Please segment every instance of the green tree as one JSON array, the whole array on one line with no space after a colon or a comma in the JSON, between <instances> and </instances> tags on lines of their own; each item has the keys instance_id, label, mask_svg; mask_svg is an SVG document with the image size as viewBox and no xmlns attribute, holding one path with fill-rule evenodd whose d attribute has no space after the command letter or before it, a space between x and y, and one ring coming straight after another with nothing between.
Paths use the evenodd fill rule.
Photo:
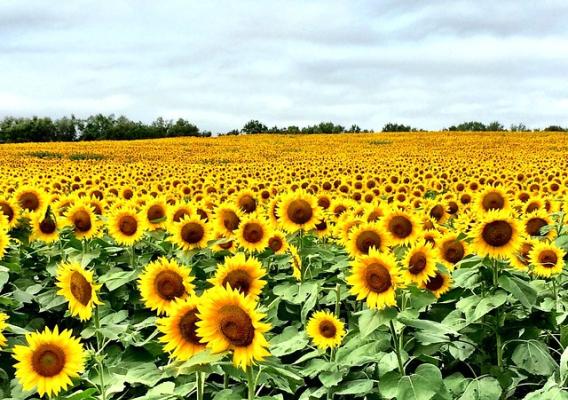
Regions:
<instances>
[{"instance_id":1,"label":"green tree","mask_svg":"<svg viewBox=\"0 0 568 400\"><path fill-rule=\"evenodd\" d=\"M248 134L255 134L264 133L268 132L268 127L259 121L257 120L251 120L245 124L241 130L241 132Z\"/></svg>"}]
</instances>

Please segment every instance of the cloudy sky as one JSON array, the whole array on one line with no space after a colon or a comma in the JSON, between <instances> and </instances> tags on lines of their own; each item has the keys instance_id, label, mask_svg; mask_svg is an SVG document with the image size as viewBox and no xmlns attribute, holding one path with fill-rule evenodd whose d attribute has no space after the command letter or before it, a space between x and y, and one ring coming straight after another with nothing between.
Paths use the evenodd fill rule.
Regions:
<instances>
[{"instance_id":1,"label":"cloudy sky","mask_svg":"<svg viewBox=\"0 0 568 400\"><path fill-rule=\"evenodd\" d=\"M185 118L215 132L239 128L252 117L271 125L304 125L329 120L346 125L357 123L363 128L380 129L386 122L396 121L427 129L437 129L467 120L500 121L506 125L523 122L532 128L552 124L568 125L568 4L567 0L409 1L332 1L242 1L42 1L0 0L0 117L37 115L57 117L73 113L82 117L97 113L110 113L148 122L158 117Z\"/></svg>"}]
</instances>

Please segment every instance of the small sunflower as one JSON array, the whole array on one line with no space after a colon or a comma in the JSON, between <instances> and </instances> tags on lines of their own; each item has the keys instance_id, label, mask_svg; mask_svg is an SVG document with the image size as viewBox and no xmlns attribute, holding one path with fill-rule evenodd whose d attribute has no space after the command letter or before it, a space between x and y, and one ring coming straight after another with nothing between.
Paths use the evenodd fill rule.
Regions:
<instances>
[{"instance_id":1,"label":"small sunflower","mask_svg":"<svg viewBox=\"0 0 568 400\"><path fill-rule=\"evenodd\" d=\"M8 326L6 322L8 320L8 316L4 313L0 312L0 348L5 347L7 343L6 337L5 337L3 333L7 327Z\"/></svg>"},{"instance_id":2,"label":"small sunflower","mask_svg":"<svg viewBox=\"0 0 568 400\"><path fill-rule=\"evenodd\" d=\"M493 187L489 186L477 194L475 205L477 212L481 214L494 210L508 210L510 207L510 202L507 193L499 187Z\"/></svg>"},{"instance_id":3,"label":"small sunflower","mask_svg":"<svg viewBox=\"0 0 568 400\"><path fill-rule=\"evenodd\" d=\"M458 240L458 235L451 233L449 233L437 240L437 247L439 259L450 271L455 268L455 264L462 260L468 253L468 247L465 241L461 240Z\"/></svg>"},{"instance_id":4,"label":"small sunflower","mask_svg":"<svg viewBox=\"0 0 568 400\"><path fill-rule=\"evenodd\" d=\"M19 206L17 202L7 199L0 199L0 214L3 214L6 218L7 223L9 230L17 226L21 211Z\"/></svg>"},{"instance_id":5,"label":"small sunflower","mask_svg":"<svg viewBox=\"0 0 568 400\"><path fill-rule=\"evenodd\" d=\"M335 315L328 311L316 311L307 323L306 330L308 335L319 349L323 351L329 348L336 348L341 344L342 340L346 333L344 325Z\"/></svg>"},{"instance_id":6,"label":"small sunflower","mask_svg":"<svg viewBox=\"0 0 568 400\"><path fill-rule=\"evenodd\" d=\"M436 263L438 259L434 251L430 245L426 244L424 245L416 245L409 249L402 262L402 263L405 268L403 275L407 282L412 282L418 285L422 284L428 281L429 278L435 276L436 270Z\"/></svg>"},{"instance_id":7,"label":"small sunflower","mask_svg":"<svg viewBox=\"0 0 568 400\"><path fill-rule=\"evenodd\" d=\"M207 246L207 243L210 237L210 230L209 225L206 221L202 219L197 215L187 216L183 217L179 222L170 224L169 230L172 235L169 240L184 250L190 250L202 248Z\"/></svg>"},{"instance_id":8,"label":"small sunflower","mask_svg":"<svg viewBox=\"0 0 568 400\"><path fill-rule=\"evenodd\" d=\"M76 316L83 321L91 319L93 307L99 304L102 304L98 298L97 293L101 285L94 283L93 272L85 270L79 263L73 262L71 263L64 263L60 264L57 270L57 281L56 286L59 287L57 294L63 296L69 303L69 309L72 316Z\"/></svg>"},{"instance_id":9,"label":"small sunflower","mask_svg":"<svg viewBox=\"0 0 568 400\"><path fill-rule=\"evenodd\" d=\"M473 246L479 256L484 256L488 255L492 257L503 258L508 258L512 256L514 251L518 246L520 238L520 228L518 223L508 212L500 211L491 211L486 213L485 217L481 220L473 230Z\"/></svg>"},{"instance_id":10,"label":"small sunflower","mask_svg":"<svg viewBox=\"0 0 568 400\"><path fill-rule=\"evenodd\" d=\"M405 245L414 242L420 234L420 229L419 225L411 214L401 211L394 211L387 214L382 220L383 228L389 233L392 245Z\"/></svg>"},{"instance_id":11,"label":"small sunflower","mask_svg":"<svg viewBox=\"0 0 568 400\"><path fill-rule=\"evenodd\" d=\"M242 220L236 233L240 246L246 250L251 251L263 251L268 246L268 242L271 235L271 231L268 223L262 219L253 214L251 214Z\"/></svg>"},{"instance_id":12,"label":"small sunflower","mask_svg":"<svg viewBox=\"0 0 568 400\"><path fill-rule=\"evenodd\" d=\"M165 200L160 198L152 199L145 205L143 212L144 217L144 221L150 230L156 230L165 227L167 220L167 216L168 208L167 204Z\"/></svg>"},{"instance_id":13,"label":"small sunflower","mask_svg":"<svg viewBox=\"0 0 568 400\"><path fill-rule=\"evenodd\" d=\"M189 203L184 202L180 202L168 207L168 216L167 220L171 223L175 223L180 222L180 220L186 216L193 216L196 212L193 206Z\"/></svg>"},{"instance_id":14,"label":"small sunflower","mask_svg":"<svg viewBox=\"0 0 568 400\"><path fill-rule=\"evenodd\" d=\"M533 238L528 237L523 239L520 243L513 256L510 257L511 265L515 268L522 271L527 271L530 263L529 254L533 247L536 242Z\"/></svg>"},{"instance_id":15,"label":"small sunflower","mask_svg":"<svg viewBox=\"0 0 568 400\"><path fill-rule=\"evenodd\" d=\"M174 300L179 299L185 299L194 292L193 279L188 270L180 265L174 260L169 260L163 257L146 266L138 281L138 285L142 299L146 306L152 310L156 310L160 314L167 314Z\"/></svg>"},{"instance_id":16,"label":"small sunflower","mask_svg":"<svg viewBox=\"0 0 568 400\"><path fill-rule=\"evenodd\" d=\"M230 236L226 236L221 233L216 233L215 236L216 241L214 245L213 243L212 249L214 252L227 251L233 254L237 252L237 242L235 238Z\"/></svg>"},{"instance_id":17,"label":"small sunflower","mask_svg":"<svg viewBox=\"0 0 568 400\"><path fill-rule=\"evenodd\" d=\"M276 254L285 254L288 249L288 242L283 232L277 231L273 231L269 238L268 243L268 247Z\"/></svg>"},{"instance_id":18,"label":"small sunflower","mask_svg":"<svg viewBox=\"0 0 568 400\"><path fill-rule=\"evenodd\" d=\"M421 284L420 287L424 289L428 290L437 298L449 291L451 287L452 282L451 275L443 273L439 271L436 271L436 274L428 279L428 281Z\"/></svg>"},{"instance_id":19,"label":"small sunflower","mask_svg":"<svg viewBox=\"0 0 568 400\"><path fill-rule=\"evenodd\" d=\"M48 327L42 332L26 333L27 345L16 345L13 350L14 358L18 361L15 365L15 375L25 391L36 388L39 396L47 395L52 397L72 384L71 378L77 377L84 370L85 352L78 338L73 337L70 330L65 330L60 333L57 326L51 331Z\"/></svg>"},{"instance_id":20,"label":"small sunflower","mask_svg":"<svg viewBox=\"0 0 568 400\"><path fill-rule=\"evenodd\" d=\"M10 237L5 229L0 228L0 260L3 258L6 253L8 247L10 243Z\"/></svg>"},{"instance_id":21,"label":"small sunflower","mask_svg":"<svg viewBox=\"0 0 568 400\"><path fill-rule=\"evenodd\" d=\"M322 217L322 213L315 197L301 190L283 196L278 207L278 211L279 220L282 224L283 229L290 233L300 230L308 231L314 229L316 224L319 223Z\"/></svg>"},{"instance_id":22,"label":"small sunflower","mask_svg":"<svg viewBox=\"0 0 568 400\"><path fill-rule=\"evenodd\" d=\"M129 207L126 207L115 210L109 217L108 222L108 232L117 244L124 246L132 246L142 238L144 234L146 226L145 221L135 210L134 208Z\"/></svg>"},{"instance_id":23,"label":"small sunflower","mask_svg":"<svg viewBox=\"0 0 568 400\"><path fill-rule=\"evenodd\" d=\"M97 219L95 214L91 206L85 203L77 202L68 208L66 212L67 224L71 226L75 235L79 239L89 239L94 237L99 233L100 223Z\"/></svg>"},{"instance_id":24,"label":"small sunflower","mask_svg":"<svg viewBox=\"0 0 568 400\"><path fill-rule=\"evenodd\" d=\"M524 230L525 234L531 236L535 236L551 238L553 237L555 232L552 228L545 234L541 229L547 225L551 225L555 222L546 211L542 209L538 209L524 216L523 221Z\"/></svg>"},{"instance_id":25,"label":"small sunflower","mask_svg":"<svg viewBox=\"0 0 568 400\"><path fill-rule=\"evenodd\" d=\"M30 236L30 241L37 240L43 241L45 243L51 243L57 241L59 237L59 232L56 219L54 215L50 213L36 213L31 217L31 222L32 232Z\"/></svg>"},{"instance_id":26,"label":"small sunflower","mask_svg":"<svg viewBox=\"0 0 568 400\"><path fill-rule=\"evenodd\" d=\"M253 213L256 211L258 205L258 201L256 197L255 193L249 190L245 190L237 194L235 198L235 203L239 209L241 209L244 213L248 214Z\"/></svg>"},{"instance_id":27,"label":"small sunflower","mask_svg":"<svg viewBox=\"0 0 568 400\"><path fill-rule=\"evenodd\" d=\"M232 257L226 257L223 264L218 266L214 277L208 280L212 285L223 287L229 286L233 289L238 291L248 297L255 298L261 293L262 289L267 283L261 278L266 275L266 271L258 260L253 257L246 258L245 253L239 253Z\"/></svg>"},{"instance_id":28,"label":"small sunflower","mask_svg":"<svg viewBox=\"0 0 568 400\"><path fill-rule=\"evenodd\" d=\"M350 290L352 294L357 296L357 300L361 300L365 299L369 308L382 309L387 307L396 305L396 289L404 286L404 284L400 269L396 264L396 260L392 254L388 253L380 253L376 249L372 248L367 256L361 256L351 263L351 275L347 278L347 282L352 286Z\"/></svg>"},{"instance_id":29,"label":"small sunflower","mask_svg":"<svg viewBox=\"0 0 568 400\"><path fill-rule=\"evenodd\" d=\"M182 300L176 300L171 303L169 316L160 318L156 322L158 329L164 335L159 339L164 345L164 350L169 353L173 358L183 361L187 360L197 353L205 349L205 344L201 343L202 338L197 333L197 323L200 319L197 317L199 298L195 296L190 296Z\"/></svg>"},{"instance_id":30,"label":"small sunflower","mask_svg":"<svg viewBox=\"0 0 568 400\"><path fill-rule=\"evenodd\" d=\"M15 193L14 198L18 204L19 208L26 214L37 212L41 212L47 205L47 197L45 193L41 190L31 186L23 186Z\"/></svg>"},{"instance_id":31,"label":"small sunflower","mask_svg":"<svg viewBox=\"0 0 568 400\"><path fill-rule=\"evenodd\" d=\"M542 242L536 242L529 253L529 258L533 273L537 276L542 277L550 277L561 273L565 265L564 260L565 252L554 244Z\"/></svg>"},{"instance_id":32,"label":"small sunflower","mask_svg":"<svg viewBox=\"0 0 568 400\"><path fill-rule=\"evenodd\" d=\"M243 212L238 207L234 205L229 203L225 203L218 206L215 212L215 218L217 231L222 233L226 235L233 235L237 230L243 218Z\"/></svg>"},{"instance_id":33,"label":"small sunflower","mask_svg":"<svg viewBox=\"0 0 568 400\"><path fill-rule=\"evenodd\" d=\"M206 343L208 348L214 353L233 351L233 361L234 365L244 369L257 361L261 361L270 354L268 350L268 343L263 335L270 330L270 325L261 321L266 316L256 310L256 303L237 291L230 288L215 287L205 292L199 305L198 310L197 334L202 338L202 343Z\"/></svg>"},{"instance_id":34,"label":"small sunflower","mask_svg":"<svg viewBox=\"0 0 568 400\"><path fill-rule=\"evenodd\" d=\"M374 248L382 252L386 250L389 243L389 239L386 232L384 230L378 223L363 223L358 225L351 230L349 235L348 250L349 254L354 258L363 255L367 255L370 249Z\"/></svg>"}]
</instances>

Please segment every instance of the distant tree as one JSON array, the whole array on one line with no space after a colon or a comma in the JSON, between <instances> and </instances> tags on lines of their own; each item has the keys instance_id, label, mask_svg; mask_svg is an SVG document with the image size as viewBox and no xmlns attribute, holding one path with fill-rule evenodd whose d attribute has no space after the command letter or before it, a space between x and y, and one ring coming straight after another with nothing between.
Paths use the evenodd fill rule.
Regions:
<instances>
[{"instance_id":1,"label":"distant tree","mask_svg":"<svg viewBox=\"0 0 568 400\"><path fill-rule=\"evenodd\" d=\"M286 128L287 133L292 134L297 134L301 133L301 129L298 126L292 125Z\"/></svg>"},{"instance_id":2,"label":"distant tree","mask_svg":"<svg viewBox=\"0 0 568 400\"><path fill-rule=\"evenodd\" d=\"M460 124L456 126L454 125L449 127L448 130L451 131L486 131L488 130L486 125L481 122L475 121L471 121L469 122L465 122Z\"/></svg>"},{"instance_id":3,"label":"distant tree","mask_svg":"<svg viewBox=\"0 0 568 400\"><path fill-rule=\"evenodd\" d=\"M180 118L168 129L168 137L193 136L199 136L199 130L197 126L189 122L182 118Z\"/></svg>"},{"instance_id":4,"label":"distant tree","mask_svg":"<svg viewBox=\"0 0 568 400\"><path fill-rule=\"evenodd\" d=\"M489 131L504 131L504 125L497 121L494 121L487 125L486 130Z\"/></svg>"},{"instance_id":5,"label":"distant tree","mask_svg":"<svg viewBox=\"0 0 568 400\"><path fill-rule=\"evenodd\" d=\"M412 130L411 126L397 123L388 123L383 126L382 131L383 132L409 132Z\"/></svg>"},{"instance_id":6,"label":"distant tree","mask_svg":"<svg viewBox=\"0 0 568 400\"><path fill-rule=\"evenodd\" d=\"M79 122L73 114L71 117L63 117L59 119L54 121L54 137L56 141L73 141L77 139L79 124Z\"/></svg>"},{"instance_id":7,"label":"distant tree","mask_svg":"<svg viewBox=\"0 0 568 400\"><path fill-rule=\"evenodd\" d=\"M361 132L361 128L358 125L354 124L347 130L347 133L359 133Z\"/></svg>"},{"instance_id":8,"label":"distant tree","mask_svg":"<svg viewBox=\"0 0 568 400\"><path fill-rule=\"evenodd\" d=\"M257 120L251 120L245 124L241 130L243 133L250 134L256 134L269 132L267 126Z\"/></svg>"},{"instance_id":9,"label":"distant tree","mask_svg":"<svg viewBox=\"0 0 568 400\"><path fill-rule=\"evenodd\" d=\"M232 130L227 132L225 135L232 136L236 136L240 134L240 131L238 129L234 129Z\"/></svg>"},{"instance_id":10,"label":"distant tree","mask_svg":"<svg viewBox=\"0 0 568 400\"><path fill-rule=\"evenodd\" d=\"M568 130L560 126L556 125L551 125L543 129L544 131L551 132L565 132Z\"/></svg>"}]
</instances>

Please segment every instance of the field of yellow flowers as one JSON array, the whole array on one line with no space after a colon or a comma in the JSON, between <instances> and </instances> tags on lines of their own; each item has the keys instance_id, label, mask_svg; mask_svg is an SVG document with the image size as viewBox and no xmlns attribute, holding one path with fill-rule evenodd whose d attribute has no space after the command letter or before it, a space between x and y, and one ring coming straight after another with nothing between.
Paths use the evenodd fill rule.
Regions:
<instances>
[{"instance_id":1,"label":"field of yellow flowers","mask_svg":"<svg viewBox=\"0 0 568 400\"><path fill-rule=\"evenodd\" d=\"M117 142L52 143L0 145L0 399L53 398L69 400L110 399L380 399L429 400L568 399L568 279L564 268L568 241L568 135L560 133L508 133L423 132L396 134L326 135L268 135Z\"/></svg>"}]
</instances>

